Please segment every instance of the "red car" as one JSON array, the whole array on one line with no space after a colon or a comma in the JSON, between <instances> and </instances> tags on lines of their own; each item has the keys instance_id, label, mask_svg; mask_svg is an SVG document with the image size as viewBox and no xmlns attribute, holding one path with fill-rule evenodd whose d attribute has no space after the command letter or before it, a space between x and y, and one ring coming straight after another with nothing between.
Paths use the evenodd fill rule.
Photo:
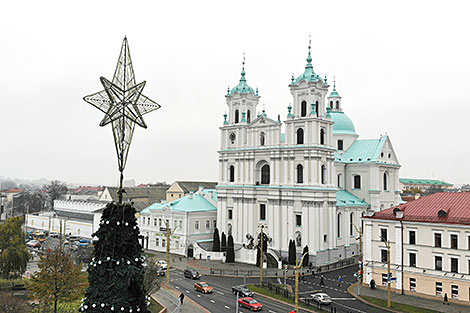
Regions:
<instances>
[{"instance_id":1,"label":"red car","mask_svg":"<svg viewBox=\"0 0 470 313\"><path fill-rule=\"evenodd\" d=\"M212 285L211 287L207 282L198 282L194 284L194 289L203 293L212 293L213 289Z\"/></svg>"},{"instance_id":2,"label":"red car","mask_svg":"<svg viewBox=\"0 0 470 313\"><path fill-rule=\"evenodd\" d=\"M243 307L251 310L252 311L261 311L262 309L262 304L261 304L256 300L250 297L246 297L238 300L240 308L241 307Z\"/></svg>"}]
</instances>

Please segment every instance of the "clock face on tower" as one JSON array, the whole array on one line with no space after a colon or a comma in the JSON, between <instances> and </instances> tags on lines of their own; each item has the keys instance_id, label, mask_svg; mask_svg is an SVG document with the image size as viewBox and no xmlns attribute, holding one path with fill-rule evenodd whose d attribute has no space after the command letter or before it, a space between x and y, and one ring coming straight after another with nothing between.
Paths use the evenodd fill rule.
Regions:
<instances>
[{"instance_id":1,"label":"clock face on tower","mask_svg":"<svg viewBox=\"0 0 470 313\"><path fill-rule=\"evenodd\" d=\"M235 141L236 137L235 133L231 133L229 136L229 138L232 142Z\"/></svg>"}]
</instances>

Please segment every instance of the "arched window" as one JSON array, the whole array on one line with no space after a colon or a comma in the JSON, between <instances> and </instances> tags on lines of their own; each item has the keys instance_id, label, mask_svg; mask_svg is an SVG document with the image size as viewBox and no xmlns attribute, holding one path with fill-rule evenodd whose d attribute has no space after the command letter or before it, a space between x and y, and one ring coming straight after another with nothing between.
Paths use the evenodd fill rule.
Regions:
<instances>
[{"instance_id":1,"label":"arched window","mask_svg":"<svg viewBox=\"0 0 470 313\"><path fill-rule=\"evenodd\" d=\"M338 174L337 177L337 187L339 188L343 187L341 185L341 174Z\"/></svg>"},{"instance_id":2,"label":"arched window","mask_svg":"<svg viewBox=\"0 0 470 313\"><path fill-rule=\"evenodd\" d=\"M300 163L298 166L297 164L297 183L303 183L303 167Z\"/></svg>"},{"instance_id":3,"label":"arched window","mask_svg":"<svg viewBox=\"0 0 470 313\"><path fill-rule=\"evenodd\" d=\"M323 165L321 167L321 182L322 184L326 184L326 167L327 166Z\"/></svg>"},{"instance_id":4,"label":"arched window","mask_svg":"<svg viewBox=\"0 0 470 313\"><path fill-rule=\"evenodd\" d=\"M264 132L261 132L260 135L260 146L264 146L265 144L265 136Z\"/></svg>"},{"instance_id":5,"label":"arched window","mask_svg":"<svg viewBox=\"0 0 470 313\"><path fill-rule=\"evenodd\" d=\"M235 123L239 123L239 110L235 110Z\"/></svg>"},{"instance_id":6,"label":"arched window","mask_svg":"<svg viewBox=\"0 0 470 313\"><path fill-rule=\"evenodd\" d=\"M330 101L330 108L333 108L333 101Z\"/></svg>"},{"instance_id":7,"label":"arched window","mask_svg":"<svg viewBox=\"0 0 470 313\"><path fill-rule=\"evenodd\" d=\"M250 123L251 119L250 109L249 111L248 109L247 114L247 122Z\"/></svg>"},{"instance_id":8,"label":"arched window","mask_svg":"<svg viewBox=\"0 0 470 313\"><path fill-rule=\"evenodd\" d=\"M342 151L343 151L343 140L338 140L337 143L337 150Z\"/></svg>"},{"instance_id":9,"label":"arched window","mask_svg":"<svg viewBox=\"0 0 470 313\"><path fill-rule=\"evenodd\" d=\"M297 131L297 144L304 144L304 132L302 128L299 128Z\"/></svg>"},{"instance_id":10,"label":"arched window","mask_svg":"<svg viewBox=\"0 0 470 313\"><path fill-rule=\"evenodd\" d=\"M326 130L322 129L320 131L320 144L323 145L325 144L325 131Z\"/></svg>"},{"instance_id":11,"label":"arched window","mask_svg":"<svg viewBox=\"0 0 470 313\"><path fill-rule=\"evenodd\" d=\"M341 222L342 214L340 213L338 213L337 218L337 237L340 238L341 236Z\"/></svg>"},{"instance_id":12,"label":"arched window","mask_svg":"<svg viewBox=\"0 0 470 313\"><path fill-rule=\"evenodd\" d=\"M270 182L270 166L267 164L266 164L262 166L261 171L261 184L269 184Z\"/></svg>"},{"instance_id":13,"label":"arched window","mask_svg":"<svg viewBox=\"0 0 470 313\"><path fill-rule=\"evenodd\" d=\"M301 106L301 117L305 117L307 114L307 103L306 101L302 101Z\"/></svg>"},{"instance_id":14,"label":"arched window","mask_svg":"<svg viewBox=\"0 0 470 313\"><path fill-rule=\"evenodd\" d=\"M350 236L353 236L354 220L354 214L352 211L350 214Z\"/></svg>"},{"instance_id":15,"label":"arched window","mask_svg":"<svg viewBox=\"0 0 470 313\"><path fill-rule=\"evenodd\" d=\"M234 165L231 165L229 168L229 180L230 182L234 182L235 176L235 169Z\"/></svg>"},{"instance_id":16,"label":"arched window","mask_svg":"<svg viewBox=\"0 0 470 313\"><path fill-rule=\"evenodd\" d=\"M388 176L386 172L385 172L383 176L383 188L385 191L388 190L388 179L387 175Z\"/></svg>"},{"instance_id":17,"label":"arched window","mask_svg":"<svg viewBox=\"0 0 470 313\"><path fill-rule=\"evenodd\" d=\"M354 175L353 179L354 181L354 187L352 188L356 189L360 189L361 187L361 176L359 175Z\"/></svg>"},{"instance_id":18,"label":"arched window","mask_svg":"<svg viewBox=\"0 0 470 313\"><path fill-rule=\"evenodd\" d=\"M316 116L319 116L319 110L320 112L319 103L318 101L315 102L316 106L315 105L316 109Z\"/></svg>"},{"instance_id":19,"label":"arched window","mask_svg":"<svg viewBox=\"0 0 470 313\"><path fill-rule=\"evenodd\" d=\"M336 101L336 109L339 109L339 101Z\"/></svg>"}]
</instances>

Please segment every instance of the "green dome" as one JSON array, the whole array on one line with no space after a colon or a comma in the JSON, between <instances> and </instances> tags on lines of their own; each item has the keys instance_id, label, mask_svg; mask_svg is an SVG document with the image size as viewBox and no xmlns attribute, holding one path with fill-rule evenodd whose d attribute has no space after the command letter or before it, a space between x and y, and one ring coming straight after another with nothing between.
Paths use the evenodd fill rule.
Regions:
<instances>
[{"instance_id":1,"label":"green dome","mask_svg":"<svg viewBox=\"0 0 470 313\"><path fill-rule=\"evenodd\" d=\"M230 94L230 96L236 93L242 94L246 94L251 93L255 94L255 93L254 89L249 86L246 82L244 66L243 67L240 80L238 85L231 89L229 96Z\"/></svg>"},{"instance_id":2,"label":"green dome","mask_svg":"<svg viewBox=\"0 0 470 313\"><path fill-rule=\"evenodd\" d=\"M333 128L333 134L351 134L356 135L355 128L353 123L349 117L345 114L343 112L331 111L330 114L331 118L334 123Z\"/></svg>"},{"instance_id":3,"label":"green dome","mask_svg":"<svg viewBox=\"0 0 470 313\"><path fill-rule=\"evenodd\" d=\"M309 51L308 56L306 60L307 62L304 73L299 76L295 81L295 84L299 84L302 81L311 82L322 81L323 83L323 80L319 75L314 72L313 67L311 63L312 59L311 57L310 50Z\"/></svg>"}]
</instances>

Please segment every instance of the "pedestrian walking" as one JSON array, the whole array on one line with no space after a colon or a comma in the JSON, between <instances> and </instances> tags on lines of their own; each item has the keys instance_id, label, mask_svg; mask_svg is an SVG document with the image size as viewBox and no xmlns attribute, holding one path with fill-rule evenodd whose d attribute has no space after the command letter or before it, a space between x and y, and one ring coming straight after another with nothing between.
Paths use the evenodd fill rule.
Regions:
<instances>
[{"instance_id":1,"label":"pedestrian walking","mask_svg":"<svg viewBox=\"0 0 470 313\"><path fill-rule=\"evenodd\" d=\"M324 279L323 275L321 275L320 284L322 288L326 285L324 283Z\"/></svg>"},{"instance_id":2,"label":"pedestrian walking","mask_svg":"<svg viewBox=\"0 0 470 313\"><path fill-rule=\"evenodd\" d=\"M181 305L182 305L184 301L184 297L185 297L183 293L181 291L180 297L179 295Z\"/></svg>"},{"instance_id":3,"label":"pedestrian walking","mask_svg":"<svg viewBox=\"0 0 470 313\"><path fill-rule=\"evenodd\" d=\"M340 275L338 278L338 286L341 287L342 285L342 278Z\"/></svg>"},{"instance_id":4,"label":"pedestrian walking","mask_svg":"<svg viewBox=\"0 0 470 313\"><path fill-rule=\"evenodd\" d=\"M445 304L449 305L447 293L446 292L444 296L444 300L443 304L445 305Z\"/></svg>"}]
</instances>

